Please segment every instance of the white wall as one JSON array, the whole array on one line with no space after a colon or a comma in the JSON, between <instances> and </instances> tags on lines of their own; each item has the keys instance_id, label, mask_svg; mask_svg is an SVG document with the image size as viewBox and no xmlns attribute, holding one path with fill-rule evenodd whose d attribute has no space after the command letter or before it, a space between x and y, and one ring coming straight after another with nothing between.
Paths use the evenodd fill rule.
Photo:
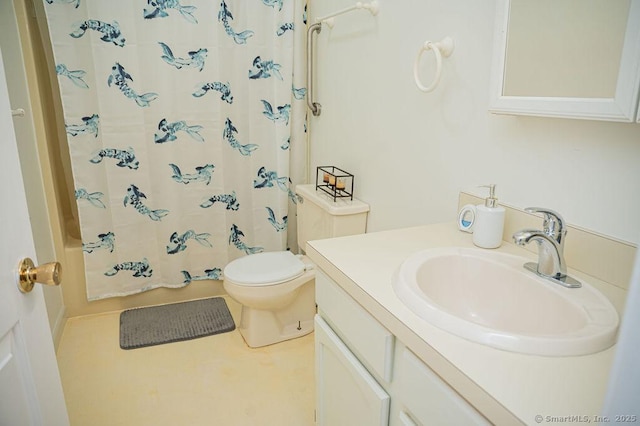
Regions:
<instances>
[{"instance_id":1,"label":"white wall","mask_svg":"<svg viewBox=\"0 0 640 426\"><path fill-rule=\"evenodd\" d=\"M321 117L310 117L311 141L311 166L335 165L355 174L355 195L370 204L369 232L379 230L452 220L456 217L458 191L464 189L483 194L475 185L496 183L499 200L518 207L537 206L549 207L563 214L567 222L635 243L640 241L640 124L493 115L488 112L488 90L491 72L495 6L494 1L460 0L439 1L431 0L395 1L379 0L380 11L376 18L361 10L337 18L334 29L324 27L318 37L316 47L318 53L316 99L323 107ZM412 75L413 62L419 48L426 39L438 40L447 35L455 39L456 47L453 55L445 60L442 81L433 93L422 93L415 86ZM309 20L354 4L352 0L311 0ZM422 62L433 62L433 57L427 53Z\"/></svg>"},{"instance_id":2,"label":"white wall","mask_svg":"<svg viewBox=\"0 0 640 426\"><path fill-rule=\"evenodd\" d=\"M637 320L640 313L640 252L637 252L635 264L625 310L618 336L616 355L609 379L609 383L602 413L612 421L622 414L635 417L634 422L640 417L640 408L638 404L638 395L640 395L640 368L638 368L638 359L637 355L640 349L640 325ZM624 417L626 421L631 420Z\"/></svg>"}]
</instances>

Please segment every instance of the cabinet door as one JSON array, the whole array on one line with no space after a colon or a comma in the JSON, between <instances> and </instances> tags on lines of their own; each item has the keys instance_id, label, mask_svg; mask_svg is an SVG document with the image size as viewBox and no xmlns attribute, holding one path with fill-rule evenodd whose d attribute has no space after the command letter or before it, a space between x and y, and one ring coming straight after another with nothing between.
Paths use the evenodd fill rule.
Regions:
<instances>
[{"instance_id":1,"label":"cabinet door","mask_svg":"<svg viewBox=\"0 0 640 426\"><path fill-rule=\"evenodd\" d=\"M388 424L389 414L389 396L349 350L323 319L316 315L315 320L317 408L317 426L351 426L355 425L368 426L383 426Z\"/></svg>"},{"instance_id":2,"label":"cabinet door","mask_svg":"<svg viewBox=\"0 0 640 426\"><path fill-rule=\"evenodd\" d=\"M349 295L330 278L319 270L316 275L316 298L319 308L319 312L322 317L330 326L335 325L334 329L342 340L373 376L381 381L383 385L390 383L392 379L392 372L395 337Z\"/></svg>"},{"instance_id":3,"label":"cabinet door","mask_svg":"<svg viewBox=\"0 0 640 426\"><path fill-rule=\"evenodd\" d=\"M394 399L399 402L400 410L398 421L402 425L449 425L453 426L462 425L489 425L486 419L471 406L463 398L411 352L405 348L399 358L397 389L394 393Z\"/></svg>"}]
</instances>

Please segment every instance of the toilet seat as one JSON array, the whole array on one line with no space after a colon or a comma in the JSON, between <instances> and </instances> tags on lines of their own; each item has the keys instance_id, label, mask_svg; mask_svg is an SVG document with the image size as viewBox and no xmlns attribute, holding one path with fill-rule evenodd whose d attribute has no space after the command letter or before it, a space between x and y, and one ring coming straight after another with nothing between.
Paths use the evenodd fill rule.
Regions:
<instances>
[{"instance_id":1,"label":"toilet seat","mask_svg":"<svg viewBox=\"0 0 640 426\"><path fill-rule=\"evenodd\" d=\"M300 258L289 251L281 251L277 252L268 252L249 255L235 260L229 263L224 269L224 277L234 282L239 285L252 286L265 286L277 284L293 279L301 275L305 272L305 265Z\"/></svg>"}]
</instances>

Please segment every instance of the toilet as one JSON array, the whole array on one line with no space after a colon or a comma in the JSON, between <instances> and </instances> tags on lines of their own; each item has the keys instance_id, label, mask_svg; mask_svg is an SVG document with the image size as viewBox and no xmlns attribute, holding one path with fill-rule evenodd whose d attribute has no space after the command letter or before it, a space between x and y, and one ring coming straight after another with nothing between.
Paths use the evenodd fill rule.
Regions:
<instances>
[{"instance_id":1,"label":"toilet","mask_svg":"<svg viewBox=\"0 0 640 426\"><path fill-rule=\"evenodd\" d=\"M313 263L304 255L296 255L289 251L255 253L232 261L224 269L223 285L226 292L242 306L240 323L238 329L249 347L260 347L303 336L313 331L313 319L316 312L315 295L315 272ZM327 238L360 234L365 232L369 206L360 200L334 199L321 190L316 190L314 185L298 185L295 192L302 198L297 207L297 228L299 249L303 250L307 241Z\"/></svg>"}]
</instances>

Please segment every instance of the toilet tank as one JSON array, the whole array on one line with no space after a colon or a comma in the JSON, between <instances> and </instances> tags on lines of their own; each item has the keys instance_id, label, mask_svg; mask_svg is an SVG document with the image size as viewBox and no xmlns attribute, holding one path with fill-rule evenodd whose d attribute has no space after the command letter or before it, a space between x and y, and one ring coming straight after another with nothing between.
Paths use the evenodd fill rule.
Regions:
<instances>
[{"instance_id":1,"label":"toilet tank","mask_svg":"<svg viewBox=\"0 0 640 426\"><path fill-rule=\"evenodd\" d=\"M307 241L335 237L354 235L365 233L369 205L357 199L339 198L334 202L333 198L321 190L316 190L314 184L296 185L296 192L304 200L297 205L297 222L298 244L300 249L304 250Z\"/></svg>"}]
</instances>

